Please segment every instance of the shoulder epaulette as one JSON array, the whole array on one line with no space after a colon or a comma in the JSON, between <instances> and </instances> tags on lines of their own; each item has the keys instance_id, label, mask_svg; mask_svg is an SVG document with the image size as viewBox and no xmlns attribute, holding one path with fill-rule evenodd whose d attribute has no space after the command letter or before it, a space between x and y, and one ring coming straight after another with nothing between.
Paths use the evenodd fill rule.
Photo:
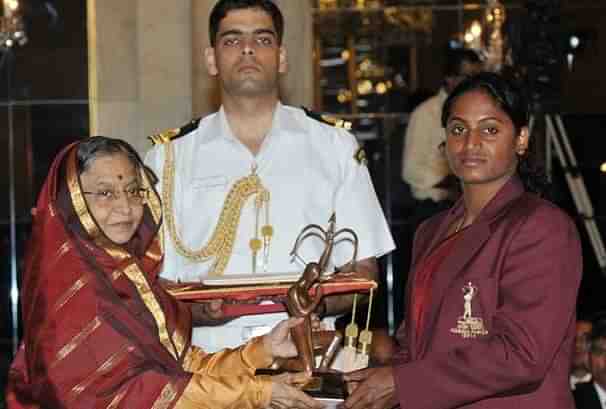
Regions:
<instances>
[{"instance_id":1,"label":"shoulder epaulette","mask_svg":"<svg viewBox=\"0 0 606 409\"><path fill-rule=\"evenodd\" d=\"M349 131L352 130L352 122L348 121L332 116L333 115L324 114L312 111L304 107L301 107L308 116L323 123L339 128L344 129Z\"/></svg>"},{"instance_id":2,"label":"shoulder epaulette","mask_svg":"<svg viewBox=\"0 0 606 409\"><path fill-rule=\"evenodd\" d=\"M167 130L161 133L150 136L148 138L152 143L154 145L164 144L181 137L191 132L197 128L201 119L202 118L194 119L184 126L179 128L175 128Z\"/></svg>"}]
</instances>

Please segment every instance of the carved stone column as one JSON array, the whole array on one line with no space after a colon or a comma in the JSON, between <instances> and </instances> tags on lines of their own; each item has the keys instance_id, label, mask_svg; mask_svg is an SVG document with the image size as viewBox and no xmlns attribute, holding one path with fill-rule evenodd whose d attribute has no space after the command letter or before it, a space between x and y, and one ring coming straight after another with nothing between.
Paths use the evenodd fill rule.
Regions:
<instances>
[{"instance_id":1,"label":"carved stone column","mask_svg":"<svg viewBox=\"0 0 606 409\"><path fill-rule=\"evenodd\" d=\"M91 133L122 138L134 145L140 153L144 153L150 146L144 137L159 131L185 123L192 117L191 50L191 0L182 0L171 2L160 0L128 1L118 0L88 0L89 62L89 89Z\"/></svg>"}]
</instances>

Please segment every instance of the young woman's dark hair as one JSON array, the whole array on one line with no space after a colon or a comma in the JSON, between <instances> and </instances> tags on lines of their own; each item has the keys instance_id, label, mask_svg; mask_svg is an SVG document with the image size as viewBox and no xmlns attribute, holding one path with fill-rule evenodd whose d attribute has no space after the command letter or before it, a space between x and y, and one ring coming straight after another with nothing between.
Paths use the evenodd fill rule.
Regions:
<instances>
[{"instance_id":1,"label":"young woman's dark hair","mask_svg":"<svg viewBox=\"0 0 606 409\"><path fill-rule=\"evenodd\" d=\"M278 44L282 44L284 29L284 18L279 8L270 0L219 0L213 8L210 15L209 22L209 35L210 43L213 48L216 44L216 38L219 28L220 23L230 11L246 9L259 9L265 12L272 18L273 24L277 34Z\"/></svg>"},{"instance_id":2,"label":"young woman's dark hair","mask_svg":"<svg viewBox=\"0 0 606 409\"><path fill-rule=\"evenodd\" d=\"M514 126L517 135L523 127L527 127L529 122L529 106L524 92L512 82L500 75L489 72L482 72L464 80L450 93L443 106L441 118L442 127L446 127L454 103L459 97L469 92L481 90L491 97L500 109L508 115ZM525 154L519 158L518 173L527 190L542 196L548 195L549 183L543 170L536 164L536 145L533 138L530 138L529 146Z\"/></svg>"}]
</instances>

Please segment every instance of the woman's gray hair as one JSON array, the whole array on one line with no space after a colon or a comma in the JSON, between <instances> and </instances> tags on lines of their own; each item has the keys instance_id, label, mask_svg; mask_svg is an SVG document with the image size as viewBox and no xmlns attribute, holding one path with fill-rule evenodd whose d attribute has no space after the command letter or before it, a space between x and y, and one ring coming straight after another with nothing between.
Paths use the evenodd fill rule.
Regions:
<instances>
[{"instance_id":1,"label":"woman's gray hair","mask_svg":"<svg viewBox=\"0 0 606 409\"><path fill-rule=\"evenodd\" d=\"M101 136L93 136L80 142L77 151L77 171L79 175L88 170L91 166L92 162L100 157L120 153L124 154L136 169L140 169L144 166L139 156L132 146L123 140Z\"/></svg>"}]
</instances>

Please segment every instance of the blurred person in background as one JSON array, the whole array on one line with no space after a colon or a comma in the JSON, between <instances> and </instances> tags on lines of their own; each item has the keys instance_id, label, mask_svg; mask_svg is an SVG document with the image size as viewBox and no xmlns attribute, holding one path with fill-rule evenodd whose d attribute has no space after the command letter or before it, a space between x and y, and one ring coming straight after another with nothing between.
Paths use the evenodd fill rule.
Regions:
<instances>
[{"instance_id":1,"label":"blurred person in background","mask_svg":"<svg viewBox=\"0 0 606 409\"><path fill-rule=\"evenodd\" d=\"M588 340L589 350L588 356L589 362L589 366L592 377L592 381L580 383L577 383L573 393L577 409L606 409L606 321L594 321L592 330Z\"/></svg>"},{"instance_id":2,"label":"blurred person in background","mask_svg":"<svg viewBox=\"0 0 606 409\"><path fill-rule=\"evenodd\" d=\"M570 379L570 384L571 390L574 390L577 384L580 383L590 382L592 378L589 366L589 360L590 338L592 330L592 322L585 318L579 318L576 324L575 347L573 355Z\"/></svg>"}]
</instances>

